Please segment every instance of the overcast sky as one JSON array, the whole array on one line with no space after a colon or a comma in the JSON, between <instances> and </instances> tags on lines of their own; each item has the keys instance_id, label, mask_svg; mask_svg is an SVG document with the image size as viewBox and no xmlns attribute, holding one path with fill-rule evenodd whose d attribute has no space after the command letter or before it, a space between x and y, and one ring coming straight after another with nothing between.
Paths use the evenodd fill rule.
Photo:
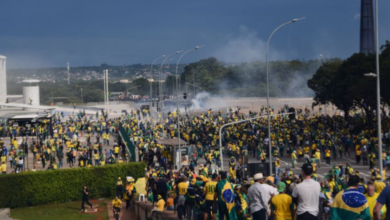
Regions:
<instances>
[{"instance_id":1,"label":"overcast sky","mask_svg":"<svg viewBox=\"0 0 390 220\"><path fill-rule=\"evenodd\" d=\"M284 27L275 34L270 45L270 59L320 59L319 54L323 54L326 58L335 57L345 58L359 51L360 0L152 0L105 0L68 0L64 1L44 0L5 0L0 2L0 54L7 56L7 68L44 67L56 67L65 66L68 60L72 66L86 66L103 64L118 65L140 63L149 64L157 57L179 50L186 50L198 45L206 45L202 49L188 53L182 60L182 64L213 56L225 62L248 62L256 60L264 60L266 42L270 34L277 26L294 18L306 17L306 19ZM380 1L379 17L380 45L390 38L390 1ZM168 62L176 63L175 59Z\"/></svg>"}]
</instances>

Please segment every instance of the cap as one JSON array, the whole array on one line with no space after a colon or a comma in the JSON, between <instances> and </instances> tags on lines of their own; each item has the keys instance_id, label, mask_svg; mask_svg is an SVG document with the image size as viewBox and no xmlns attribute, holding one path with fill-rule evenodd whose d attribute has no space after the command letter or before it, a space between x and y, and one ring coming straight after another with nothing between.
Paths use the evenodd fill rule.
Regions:
<instances>
[{"instance_id":1,"label":"cap","mask_svg":"<svg viewBox=\"0 0 390 220\"><path fill-rule=\"evenodd\" d=\"M301 168L304 172L306 175L311 175L313 172L313 168L311 164L307 163L305 163Z\"/></svg>"},{"instance_id":2,"label":"cap","mask_svg":"<svg viewBox=\"0 0 390 220\"><path fill-rule=\"evenodd\" d=\"M254 180L256 181L261 179L265 179L264 178L262 173L258 173L254 175Z\"/></svg>"},{"instance_id":3,"label":"cap","mask_svg":"<svg viewBox=\"0 0 390 220\"><path fill-rule=\"evenodd\" d=\"M283 182L279 182L278 185L277 191L279 192L283 192L285 190L286 186L287 185Z\"/></svg>"},{"instance_id":4,"label":"cap","mask_svg":"<svg viewBox=\"0 0 390 220\"><path fill-rule=\"evenodd\" d=\"M271 176L267 176L266 178L266 182L268 180L269 181L273 184L275 182L275 178Z\"/></svg>"}]
</instances>

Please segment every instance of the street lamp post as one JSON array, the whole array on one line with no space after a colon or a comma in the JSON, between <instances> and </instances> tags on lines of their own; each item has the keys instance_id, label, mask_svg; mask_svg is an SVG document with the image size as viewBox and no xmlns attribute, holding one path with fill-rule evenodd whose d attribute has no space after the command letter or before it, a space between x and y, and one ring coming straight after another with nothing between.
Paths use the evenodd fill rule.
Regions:
<instances>
[{"instance_id":1,"label":"street lamp post","mask_svg":"<svg viewBox=\"0 0 390 220\"><path fill-rule=\"evenodd\" d=\"M176 66L176 88L177 98L176 103L177 111L176 109L177 117L177 122L178 140L178 145L180 156L181 158L181 146L180 139L181 141L180 132L180 114L178 102L179 98L178 80L178 65L182 57L186 54L191 51L196 50L204 46L204 45L200 46L197 46L186 51L182 54L181 55L178 60ZM180 157L179 160L179 167L181 167L181 159Z\"/></svg>"},{"instance_id":2,"label":"street lamp post","mask_svg":"<svg viewBox=\"0 0 390 220\"><path fill-rule=\"evenodd\" d=\"M267 104L268 132L268 138L269 156L269 163L270 175L272 175L272 158L271 139L270 118L270 114L269 95L269 76L268 71L269 73L268 60L268 55L269 43L272 37L277 30L284 26L295 22L299 20L304 19L304 17L302 18L297 18L285 23L284 23L276 28L271 34L267 42L266 53L266 71L267 89Z\"/></svg>"},{"instance_id":3,"label":"street lamp post","mask_svg":"<svg viewBox=\"0 0 390 220\"><path fill-rule=\"evenodd\" d=\"M378 152L379 160L379 164L381 180L385 179L384 178L383 173L382 151L382 138L381 127L380 98L380 78L379 57L379 33L378 28L379 24L378 19L378 0L376 0L375 3L375 14L376 18L375 21L376 37L375 41L376 45L376 74L374 73L367 73L363 75L367 76L376 77L377 85L377 126L378 144L378 148L379 154Z\"/></svg>"},{"instance_id":4,"label":"street lamp post","mask_svg":"<svg viewBox=\"0 0 390 220\"><path fill-rule=\"evenodd\" d=\"M381 179L382 181L384 177L383 174L382 151L382 144L381 127L381 123L380 102L380 78L379 57L379 34L378 27L379 29L378 14L378 0L376 0L375 5L375 10L376 20L375 18L376 26L376 62L377 82L377 119L378 145L380 165L380 170Z\"/></svg>"},{"instance_id":5,"label":"street lamp post","mask_svg":"<svg viewBox=\"0 0 390 220\"><path fill-rule=\"evenodd\" d=\"M165 55L163 55L155 59L152 63L150 67L151 78L152 80L150 82L150 98L152 101L153 88L152 90L153 79L152 68L155 62L161 58L165 57Z\"/></svg>"},{"instance_id":6,"label":"street lamp post","mask_svg":"<svg viewBox=\"0 0 390 220\"><path fill-rule=\"evenodd\" d=\"M161 64L160 68L159 83L159 92L160 100L162 100L162 68L164 64L168 57L169 58L170 56L174 56L173 55L181 53L183 51L177 51L173 53L165 56L165 58ZM162 109L162 106L160 106L160 109ZM161 123L162 121L162 116L161 118Z\"/></svg>"},{"instance_id":7,"label":"street lamp post","mask_svg":"<svg viewBox=\"0 0 390 220\"><path fill-rule=\"evenodd\" d=\"M83 89L81 87L81 100L83 104Z\"/></svg>"}]
</instances>

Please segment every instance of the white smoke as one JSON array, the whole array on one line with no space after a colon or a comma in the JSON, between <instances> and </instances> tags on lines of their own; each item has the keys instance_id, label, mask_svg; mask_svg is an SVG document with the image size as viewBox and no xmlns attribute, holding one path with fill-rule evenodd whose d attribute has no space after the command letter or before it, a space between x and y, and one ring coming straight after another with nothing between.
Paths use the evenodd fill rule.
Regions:
<instances>
[{"instance_id":1,"label":"white smoke","mask_svg":"<svg viewBox=\"0 0 390 220\"><path fill-rule=\"evenodd\" d=\"M259 38L256 32L251 30L244 26L240 26L238 35L230 38L225 46L215 53L216 58L225 62L232 63L247 62L251 62L259 60L265 60L266 46L266 42ZM284 55L272 48L272 53L270 53L270 59L274 60L277 59L285 59Z\"/></svg>"},{"instance_id":2,"label":"white smoke","mask_svg":"<svg viewBox=\"0 0 390 220\"><path fill-rule=\"evenodd\" d=\"M193 108L196 109L201 109L206 107L206 103L210 97L210 94L206 92L200 92L202 93L198 93L195 98L190 101L193 103Z\"/></svg>"}]
</instances>

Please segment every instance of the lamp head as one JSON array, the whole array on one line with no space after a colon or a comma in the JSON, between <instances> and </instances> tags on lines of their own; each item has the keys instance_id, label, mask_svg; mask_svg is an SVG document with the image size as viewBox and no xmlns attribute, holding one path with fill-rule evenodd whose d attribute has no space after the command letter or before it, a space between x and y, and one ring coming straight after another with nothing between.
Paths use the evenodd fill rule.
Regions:
<instances>
[{"instance_id":1,"label":"lamp head","mask_svg":"<svg viewBox=\"0 0 390 220\"><path fill-rule=\"evenodd\" d=\"M296 18L291 21L294 22L301 20L306 18L304 17L300 18Z\"/></svg>"},{"instance_id":2,"label":"lamp head","mask_svg":"<svg viewBox=\"0 0 390 220\"><path fill-rule=\"evenodd\" d=\"M203 45L199 45L201 46L197 46L194 48L195 50L200 48L205 46Z\"/></svg>"},{"instance_id":3,"label":"lamp head","mask_svg":"<svg viewBox=\"0 0 390 220\"><path fill-rule=\"evenodd\" d=\"M365 73L364 76L372 77L376 77L377 75L374 73Z\"/></svg>"}]
</instances>

